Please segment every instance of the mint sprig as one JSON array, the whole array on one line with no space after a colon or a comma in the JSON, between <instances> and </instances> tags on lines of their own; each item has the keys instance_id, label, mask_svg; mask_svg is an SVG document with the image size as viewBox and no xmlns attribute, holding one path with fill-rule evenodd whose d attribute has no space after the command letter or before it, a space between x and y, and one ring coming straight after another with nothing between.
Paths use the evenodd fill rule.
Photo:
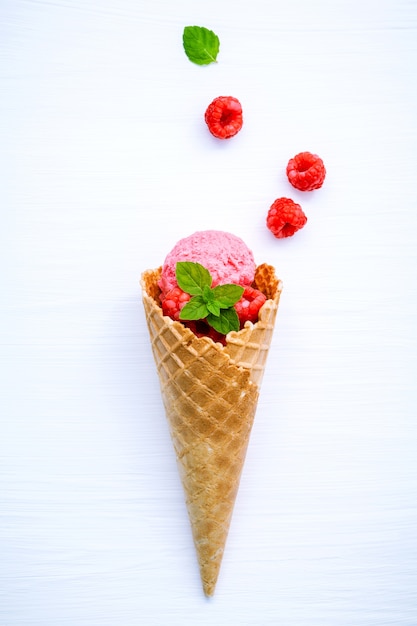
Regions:
<instances>
[{"instance_id":1,"label":"mint sprig","mask_svg":"<svg viewBox=\"0 0 417 626\"><path fill-rule=\"evenodd\" d=\"M207 65L216 61L220 46L219 38L214 32L204 27L196 26L185 26L183 33L183 44L185 52L189 60L199 65Z\"/></svg>"},{"instance_id":2,"label":"mint sprig","mask_svg":"<svg viewBox=\"0 0 417 626\"><path fill-rule=\"evenodd\" d=\"M238 316L233 304L239 301L244 291L243 287L233 284L220 285L212 288L212 278L210 273L205 267L198 263L186 261L176 263L176 278L178 285L184 292L189 293L192 297L181 310L179 316L181 320L198 320L203 319L218 332L225 335L232 330L238 331L240 326Z\"/></svg>"}]
</instances>

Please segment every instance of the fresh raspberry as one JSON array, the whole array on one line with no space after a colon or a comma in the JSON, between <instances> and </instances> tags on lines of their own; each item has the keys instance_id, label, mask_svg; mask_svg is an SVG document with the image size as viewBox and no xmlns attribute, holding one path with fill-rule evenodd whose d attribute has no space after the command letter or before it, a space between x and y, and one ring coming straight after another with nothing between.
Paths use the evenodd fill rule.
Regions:
<instances>
[{"instance_id":1,"label":"fresh raspberry","mask_svg":"<svg viewBox=\"0 0 417 626\"><path fill-rule=\"evenodd\" d=\"M204 320L199 320L195 321L187 321L183 323L192 330L197 337L202 337L206 336L211 338L215 342L221 343L222 345L226 345L226 337L222 334L217 331L212 327Z\"/></svg>"},{"instance_id":2,"label":"fresh raspberry","mask_svg":"<svg viewBox=\"0 0 417 626\"><path fill-rule=\"evenodd\" d=\"M285 238L293 235L306 224L307 219L300 205L288 198L279 198L272 204L268 212L266 223L269 230L273 233L276 238Z\"/></svg>"},{"instance_id":3,"label":"fresh raspberry","mask_svg":"<svg viewBox=\"0 0 417 626\"><path fill-rule=\"evenodd\" d=\"M245 287L245 288L241 298L235 305L236 310L239 318L241 328L243 328L246 321L250 321L254 323L258 320L258 314L260 309L266 301L266 296L260 291L250 286Z\"/></svg>"},{"instance_id":4,"label":"fresh raspberry","mask_svg":"<svg viewBox=\"0 0 417 626\"><path fill-rule=\"evenodd\" d=\"M240 130L243 123L241 103L235 98L231 96L221 96L214 99L212 103L207 107L205 114L205 120L209 130L214 137L221 139L227 139L237 134Z\"/></svg>"},{"instance_id":5,"label":"fresh raspberry","mask_svg":"<svg viewBox=\"0 0 417 626\"><path fill-rule=\"evenodd\" d=\"M192 330L197 337L209 336L214 342L219 342L225 345L225 336L221 334L213 328L204 320L199 320L195 321L191 320L180 320L179 316L181 310L191 297L188 293L184 292L180 287L177 286L172 289L164 296L161 295L161 303L163 314L171 318L176 321L179 321Z\"/></svg>"},{"instance_id":6,"label":"fresh raspberry","mask_svg":"<svg viewBox=\"0 0 417 626\"><path fill-rule=\"evenodd\" d=\"M303 152L298 154L289 161L286 169L286 173L289 181L296 189L303 191L311 191L320 188L323 184L325 178L326 172L322 159L318 156L309 152Z\"/></svg>"},{"instance_id":7,"label":"fresh raspberry","mask_svg":"<svg viewBox=\"0 0 417 626\"><path fill-rule=\"evenodd\" d=\"M191 297L188 293L184 292L181 288L177 286L172 289L163 297L161 295L161 302L163 314L170 317L178 322L180 312L184 305L189 301Z\"/></svg>"}]
</instances>

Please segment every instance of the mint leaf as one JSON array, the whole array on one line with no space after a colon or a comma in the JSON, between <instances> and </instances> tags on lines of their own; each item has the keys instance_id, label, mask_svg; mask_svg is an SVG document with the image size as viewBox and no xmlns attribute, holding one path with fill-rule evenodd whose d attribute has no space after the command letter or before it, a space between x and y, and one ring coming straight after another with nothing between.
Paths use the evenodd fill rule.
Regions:
<instances>
[{"instance_id":1,"label":"mint leaf","mask_svg":"<svg viewBox=\"0 0 417 626\"><path fill-rule=\"evenodd\" d=\"M190 262L184 261L186 262L177 262L176 267L176 279L179 286L182 290L191 295L202 295L204 287L206 286L210 287L212 282L211 276L208 270L198 263Z\"/></svg>"},{"instance_id":2,"label":"mint leaf","mask_svg":"<svg viewBox=\"0 0 417 626\"><path fill-rule=\"evenodd\" d=\"M178 285L182 290L192 296L181 310L179 316L180 320L198 320L203 319L217 331L224 335L231 331L238 331L240 327L239 318L234 305L241 297L244 291L242 286L231 284L221 285L211 288L212 280L210 272L201 264L188 261L176 263L176 277Z\"/></svg>"},{"instance_id":3,"label":"mint leaf","mask_svg":"<svg viewBox=\"0 0 417 626\"><path fill-rule=\"evenodd\" d=\"M211 302L215 300L214 290L209 287L211 286L205 285L203 289L202 294L203 298L206 303Z\"/></svg>"},{"instance_id":4,"label":"mint leaf","mask_svg":"<svg viewBox=\"0 0 417 626\"><path fill-rule=\"evenodd\" d=\"M207 317L207 322L217 331L225 335L229 332L233 330L238 331L240 327L239 320L236 310L233 308L229 308L220 310L219 316L217 316L210 314Z\"/></svg>"},{"instance_id":5,"label":"mint leaf","mask_svg":"<svg viewBox=\"0 0 417 626\"><path fill-rule=\"evenodd\" d=\"M179 318L183 320L195 320L204 319L208 314L208 308L202 297L197 295L191 298L184 306L180 311Z\"/></svg>"},{"instance_id":6,"label":"mint leaf","mask_svg":"<svg viewBox=\"0 0 417 626\"><path fill-rule=\"evenodd\" d=\"M199 65L206 65L216 61L219 50L220 44L218 36L212 31L204 27L194 26L185 26L183 33L183 44L185 52L189 60Z\"/></svg>"},{"instance_id":7,"label":"mint leaf","mask_svg":"<svg viewBox=\"0 0 417 626\"><path fill-rule=\"evenodd\" d=\"M214 290L206 285L203 290L203 294L202 295L203 299L206 304L208 311L214 315L218 316L220 313L220 307L216 300Z\"/></svg>"},{"instance_id":8,"label":"mint leaf","mask_svg":"<svg viewBox=\"0 0 417 626\"><path fill-rule=\"evenodd\" d=\"M218 317L220 314L221 309L217 302L214 300L206 303L207 308L209 312L210 313L215 316Z\"/></svg>"},{"instance_id":9,"label":"mint leaf","mask_svg":"<svg viewBox=\"0 0 417 626\"><path fill-rule=\"evenodd\" d=\"M216 301L222 309L226 309L232 307L235 303L239 301L243 294L244 288L238 285L230 284L216 286L211 290L214 295Z\"/></svg>"}]
</instances>

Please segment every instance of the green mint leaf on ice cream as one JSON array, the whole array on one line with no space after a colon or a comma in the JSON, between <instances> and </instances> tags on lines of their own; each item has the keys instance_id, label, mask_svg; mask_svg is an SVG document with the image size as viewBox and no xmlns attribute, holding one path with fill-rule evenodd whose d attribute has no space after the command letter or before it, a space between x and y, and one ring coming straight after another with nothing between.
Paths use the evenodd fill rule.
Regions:
<instances>
[{"instance_id":1,"label":"green mint leaf on ice cream","mask_svg":"<svg viewBox=\"0 0 417 626\"><path fill-rule=\"evenodd\" d=\"M210 287L212 283L212 278L208 270L198 263L188 262L178 262L176 265L176 279L179 286L182 290L191 295L202 295L205 286Z\"/></svg>"},{"instance_id":2,"label":"green mint leaf on ice cream","mask_svg":"<svg viewBox=\"0 0 417 626\"><path fill-rule=\"evenodd\" d=\"M232 307L235 303L239 301L242 296L243 292L243 288L241 286L232 284L226 285L220 285L213 288L212 291L216 300L219 304L220 308L224 308L226 309Z\"/></svg>"},{"instance_id":3,"label":"green mint leaf on ice cream","mask_svg":"<svg viewBox=\"0 0 417 626\"><path fill-rule=\"evenodd\" d=\"M225 335L232 330L239 331L239 319L233 304L239 301L244 291L242 286L231 284L221 285L211 288L212 278L209 271L198 263L185 261L176 263L176 279L179 287L185 292L192 296L181 310L179 317L183 320L194 320L205 319L216 330Z\"/></svg>"},{"instance_id":4,"label":"green mint leaf on ice cream","mask_svg":"<svg viewBox=\"0 0 417 626\"><path fill-rule=\"evenodd\" d=\"M185 304L180 313L180 318L187 320L198 320L203 319L207 316L209 312L208 308L206 304L201 296L194 296Z\"/></svg>"},{"instance_id":5,"label":"green mint leaf on ice cream","mask_svg":"<svg viewBox=\"0 0 417 626\"><path fill-rule=\"evenodd\" d=\"M219 50L220 44L218 36L212 31L204 27L196 26L185 26L183 33L183 44L185 52L189 60L199 65L207 65L216 61Z\"/></svg>"},{"instance_id":6,"label":"green mint leaf on ice cream","mask_svg":"<svg viewBox=\"0 0 417 626\"><path fill-rule=\"evenodd\" d=\"M239 330L239 319L236 311L233 307L228 309L223 309L218 317L211 314L207 315L207 322L217 331L225 335L232 330Z\"/></svg>"}]
</instances>

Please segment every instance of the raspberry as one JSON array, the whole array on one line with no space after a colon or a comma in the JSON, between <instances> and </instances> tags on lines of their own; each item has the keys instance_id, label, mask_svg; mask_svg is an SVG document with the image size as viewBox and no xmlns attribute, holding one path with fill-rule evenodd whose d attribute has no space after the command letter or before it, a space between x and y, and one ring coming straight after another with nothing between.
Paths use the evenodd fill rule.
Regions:
<instances>
[{"instance_id":1,"label":"raspberry","mask_svg":"<svg viewBox=\"0 0 417 626\"><path fill-rule=\"evenodd\" d=\"M177 286L172 289L164 296L161 295L161 303L163 314L171 318L176 321L179 321L192 330L197 337L209 336L214 342L219 342L225 345L225 336L219 333L204 320L199 320L195 321L191 320L180 320L179 315L182 308L191 298L190 294L183 291L180 287Z\"/></svg>"},{"instance_id":2,"label":"raspberry","mask_svg":"<svg viewBox=\"0 0 417 626\"><path fill-rule=\"evenodd\" d=\"M241 103L235 98L231 96L221 96L214 99L205 111L205 120L209 130L214 137L221 139L227 139L237 134L240 130L243 123Z\"/></svg>"},{"instance_id":3,"label":"raspberry","mask_svg":"<svg viewBox=\"0 0 417 626\"><path fill-rule=\"evenodd\" d=\"M170 317L178 322L180 312L184 305L190 300L191 296L182 290L178 286L171 289L163 298L161 295L161 301L163 314Z\"/></svg>"},{"instance_id":4,"label":"raspberry","mask_svg":"<svg viewBox=\"0 0 417 626\"><path fill-rule=\"evenodd\" d=\"M226 345L226 337L222 334L217 331L212 327L204 320L199 320L195 321L187 321L183 323L192 330L197 337L202 337L206 336L211 338L215 342L221 343L222 345Z\"/></svg>"},{"instance_id":5,"label":"raspberry","mask_svg":"<svg viewBox=\"0 0 417 626\"><path fill-rule=\"evenodd\" d=\"M258 314L260 309L266 301L266 296L261 291L249 286L245 288L241 298L235 305L236 310L239 318L241 328L243 328L246 321L250 321L254 323L258 320Z\"/></svg>"},{"instance_id":6,"label":"raspberry","mask_svg":"<svg viewBox=\"0 0 417 626\"><path fill-rule=\"evenodd\" d=\"M273 233L276 238L285 238L293 235L306 224L307 219L300 205L288 198L279 198L272 204L268 212L266 223L269 230Z\"/></svg>"},{"instance_id":7,"label":"raspberry","mask_svg":"<svg viewBox=\"0 0 417 626\"><path fill-rule=\"evenodd\" d=\"M191 296L182 290L180 287L176 286L165 295L160 297L163 314L171 318L176 321L181 321L184 325L192 330L197 337L210 337L214 342L218 342L225 346L226 342L225 335L221 334L208 324L205 319L197 320L180 320L180 312L184 305L190 300ZM240 300L234 305L239 318L240 326L242 329L246 321L257 322L259 310L266 300L266 296L258 290L251 287L246 286Z\"/></svg>"},{"instance_id":8,"label":"raspberry","mask_svg":"<svg viewBox=\"0 0 417 626\"><path fill-rule=\"evenodd\" d=\"M325 179L326 171L322 159L316 155L309 152L303 152L298 154L289 161L286 169L286 173L289 181L296 189L303 191L311 191L321 187Z\"/></svg>"}]
</instances>

